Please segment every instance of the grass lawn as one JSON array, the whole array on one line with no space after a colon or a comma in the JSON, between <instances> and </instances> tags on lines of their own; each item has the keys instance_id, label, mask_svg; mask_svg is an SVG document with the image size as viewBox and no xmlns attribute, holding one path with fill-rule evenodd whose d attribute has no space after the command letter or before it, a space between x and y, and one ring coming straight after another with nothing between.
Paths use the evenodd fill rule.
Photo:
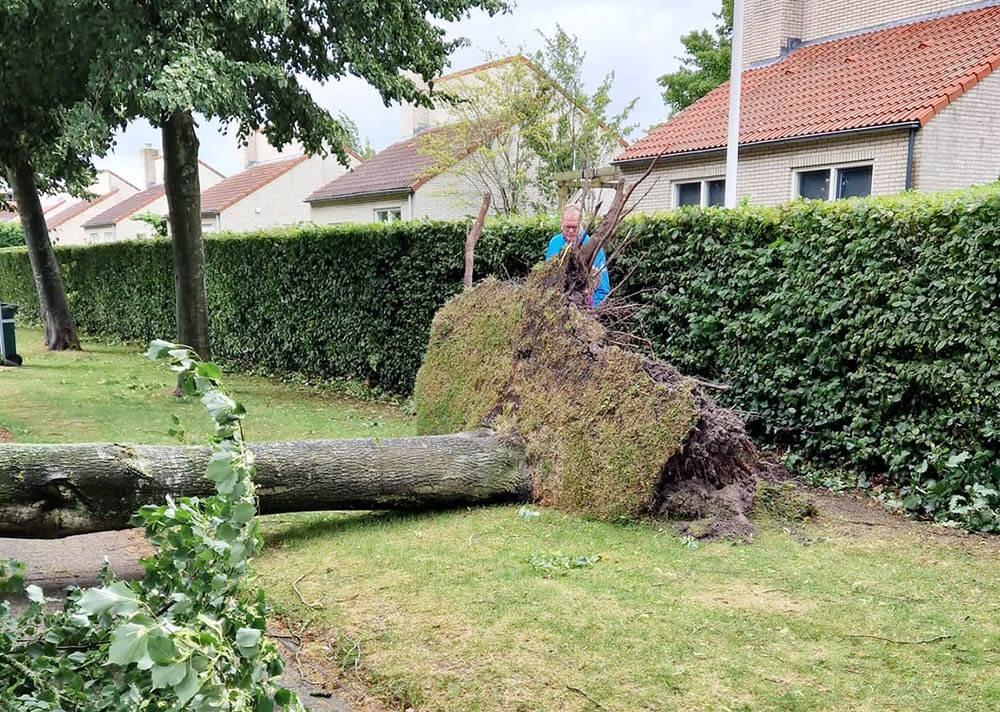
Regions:
<instances>
[{"instance_id":1,"label":"grass lawn","mask_svg":"<svg viewBox=\"0 0 1000 712\"><path fill-rule=\"evenodd\" d=\"M304 641L303 665L312 677L323 677L355 696L359 709L492 710L1000 710L1000 541L906 522L862 498L814 493L821 515L805 524L761 516L757 537L749 544L687 542L660 525L617 526L586 521L547 509L525 517L519 507L478 508L431 514L313 513L263 517L267 547L256 563L255 584L264 588L292 637ZM83 354L40 354L37 331L19 333L28 367L0 372L0 424L23 442L104 440L166 442L171 413L180 415L195 442L208 427L198 404L179 402L170 395L170 375L136 357L134 348L89 345ZM248 408L250 438L337 437L410 434L412 425L394 406L357 403L341 396L256 378L229 380Z\"/></svg>"},{"instance_id":2,"label":"grass lawn","mask_svg":"<svg viewBox=\"0 0 1000 712\"><path fill-rule=\"evenodd\" d=\"M36 329L17 329L18 352L26 359L22 368L0 368L0 426L10 432L16 441L37 443L107 441L149 444L177 442L166 433L173 427L171 415L179 416L189 444L202 443L211 431L211 424L198 399L173 397L172 393L176 380L168 370L145 359L142 345L108 345L85 340L83 352L52 353L44 351L42 333ZM357 401L330 389L315 389L258 377L226 375L226 385L251 413L245 428L248 440L316 439L327 438L396 437L413 435L412 421L395 406Z\"/></svg>"}]
</instances>

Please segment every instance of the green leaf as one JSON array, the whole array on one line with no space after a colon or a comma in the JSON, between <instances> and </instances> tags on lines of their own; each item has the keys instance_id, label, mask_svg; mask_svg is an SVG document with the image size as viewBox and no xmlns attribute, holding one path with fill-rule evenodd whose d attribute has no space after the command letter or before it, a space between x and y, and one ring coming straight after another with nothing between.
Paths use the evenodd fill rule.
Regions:
<instances>
[{"instance_id":1,"label":"green leaf","mask_svg":"<svg viewBox=\"0 0 1000 712\"><path fill-rule=\"evenodd\" d=\"M232 515L232 521L237 524L243 524L251 520L256 515L256 508L252 502L242 502L234 507Z\"/></svg>"},{"instance_id":2,"label":"green leaf","mask_svg":"<svg viewBox=\"0 0 1000 712\"><path fill-rule=\"evenodd\" d=\"M217 382L222 379L222 373L220 368L215 363L209 362L201 362L196 368L197 375L206 378L211 379Z\"/></svg>"},{"instance_id":3,"label":"green leaf","mask_svg":"<svg viewBox=\"0 0 1000 712\"><path fill-rule=\"evenodd\" d=\"M956 468L971 458L971 453L964 451L963 452L951 455L946 462L946 466L949 468Z\"/></svg>"},{"instance_id":4,"label":"green leaf","mask_svg":"<svg viewBox=\"0 0 1000 712\"><path fill-rule=\"evenodd\" d=\"M175 344L157 339L151 341L145 357L153 361L157 361L167 356L170 351L175 348Z\"/></svg>"},{"instance_id":5,"label":"green leaf","mask_svg":"<svg viewBox=\"0 0 1000 712\"><path fill-rule=\"evenodd\" d=\"M261 630L254 628L242 628L237 631L236 640L237 646L243 648L252 648L256 646L261 637Z\"/></svg>"},{"instance_id":6,"label":"green leaf","mask_svg":"<svg viewBox=\"0 0 1000 712\"><path fill-rule=\"evenodd\" d=\"M123 582L116 582L105 587L88 589L77 603L78 608L87 615L93 615L108 612L114 614L130 614L135 612L138 607L134 592Z\"/></svg>"},{"instance_id":7,"label":"green leaf","mask_svg":"<svg viewBox=\"0 0 1000 712\"><path fill-rule=\"evenodd\" d=\"M187 664L183 662L177 662L169 665L157 665L152 668L152 675L153 689L161 689L178 685L186 676L188 668Z\"/></svg>"},{"instance_id":8,"label":"green leaf","mask_svg":"<svg viewBox=\"0 0 1000 712\"><path fill-rule=\"evenodd\" d=\"M274 695L274 701L278 704L284 706L291 704L294 698L294 694L289 690L285 688L279 688Z\"/></svg>"},{"instance_id":9,"label":"green leaf","mask_svg":"<svg viewBox=\"0 0 1000 712\"><path fill-rule=\"evenodd\" d=\"M174 690L180 704L186 704L198 691L201 685L197 671L189 664L187 664L185 674L181 682L174 684Z\"/></svg>"},{"instance_id":10,"label":"green leaf","mask_svg":"<svg viewBox=\"0 0 1000 712\"><path fill-rule=\"evenodd\" d=\"M114 631L109 652L109 662L123 666L133 663L138 663L147 657L148 649L148 639L149 627L131 622L121 626Z\"/></svg>"},{"instance_id":11,"label":"green leaf","mask_svg":"<svg viewBox=\"0 0 1000 712\"><path fill-rule=\"evenodd\" d=\"M155 630L149 637L148 646L148 653L151 659L158 665L166 665L174 661L177 655L177 649L172 639L159 630Z\"/></svg>"}]
</instances>

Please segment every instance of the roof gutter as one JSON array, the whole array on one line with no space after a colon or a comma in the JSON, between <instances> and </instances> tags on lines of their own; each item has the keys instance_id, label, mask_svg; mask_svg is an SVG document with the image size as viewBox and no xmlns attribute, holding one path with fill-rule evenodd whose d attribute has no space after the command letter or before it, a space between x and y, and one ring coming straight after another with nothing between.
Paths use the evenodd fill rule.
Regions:
<instances>
[{"instance_id":1,"label":"roof gutter","mask_svg":"<svg viewBox=\"0 0 1000 712\"><path fill-rule=\"evenodd\" d=\"M905 173L905 190L910 191L913 187L913 170L915 142L917 127L911 127L909 131L906 166Z\"/></svg>"},{"instance_id":2,"label":"roof gutter","mask_svg":"<svg viewBox=\"0 0 1000 712\"><path fill-rule=\"evenodd\" d=\"M379 191L370 191L323 197L309 197L303 202L312 203L345 202L362 198L378 198L388 196L400 196L412 194L412 190L409 186Z\"/></svg>"},{"instance_id":3,"label":"roof gutter","mask_svg":"<svg viewBox=\"0 0 1000 712\"><path fill-rule=\"evenodd\" d=\"M920 123L915 121L896 124L852 129L761 141L740 144L740 150L753 149L758 147L799 143L803 142L852 136L862 134L886 132L908 129L912 132L921 127ZM708 155L726 152L726 146L709 148L666 154L658 157L654 155L638 158L612 161L612 165L627 165L639 163L648 165L649 161L655 159L657 163L673 159L683 159L697 156Z\"/></svg>"}]
</instances>

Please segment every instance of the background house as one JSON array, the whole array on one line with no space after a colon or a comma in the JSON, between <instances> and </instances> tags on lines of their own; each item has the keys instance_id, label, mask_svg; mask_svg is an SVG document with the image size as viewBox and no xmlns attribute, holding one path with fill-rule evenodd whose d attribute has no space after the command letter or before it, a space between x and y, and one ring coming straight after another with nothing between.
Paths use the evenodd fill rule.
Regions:
<instances>
[{"instance_id":1,"label":"background house","mask_svg":"<svg viewBox=\"0 0 1000 712\"><path fill-rule=\"evenodd\" d=\"M202 208L203 230L207 232L232 231L247 231L307 222L311 219L310 207L306 200L317 188L346 173L348 169L334 156L306 156L296 143L280 151L269 145L260 133L248 137L248 144L244 148L244 170L218 183L202 193ZM355 151L348 149L351 168L361 165L363 160Z\"/></svg>"},{"instance_id":2,"label":"background house","mask_svg":"<svg viewBox=\"0 0 1000 712\"><path fill-rule=\"evenodd\" d=\"M503 109L503 87L509 88L510 96L523 96L528 99L554 89L575 118L584 111L535 64L519 54L439 77L433 82L434 92L455 95L467 99L459 109L441 101L430 108L406 104L401 107L402 140L384 149L347 174L317 189L307 199L311 206L311 219L318 223L371 222L427 218L445 220L458 219L478 213L484 191L493 194L492 212L529 212L547 199L529 179L515 200L502 204L514 191L507 191L507 176L520 173L533 176L541 162L524 139L524 125L492 114L491 99ZM514 170L490 170L482 165L486 153L517 157L518 164ZM616 145L601 156L597 163L607 162L624 144L615 136ZM411 75L411 80L426 91L419 78Z\"/></svg>"},{"instance_id":3,"label":"background house","mask_svg":"<svg viewBox=\"0 0 1000 712\"><path fill-rule=\"evenodd\" d=\"M87 190L95 196L89 199L80 199L66 195L52 196L47 208L43 207L50 238L53 244L82 244L86 241L84 225L91 217L104 211L138 192L138 188L111 171L99 171L95 181Z\"/></svg>"},{"instance_id":4,"label":"background house","mask_svg":"<svg viewBox=\"0 0 1000 712\"><path fill-rule=\"evenodd\" d=\"M746 29L737 196L758 204L778 204L798 197L825 199L890 194L909 189L932 191L994 181L1000 174L1000 72L1000 3L935 0L896 0L848 5L827 0L746 0ZM636 142L614 160L628 179L638 177L655 158L658 164L642 193L649 189L637 209L647 211L690 205L723 204L729 84L722 85Z\"/></svg>"},{"instance_id":5,"label":"background house","mask_svg":"<svg viewBox=\"0 0 1000 712\"><path fill-rule=\"evenodd\" d=\"M150 238L155 236L153 227L149 223L134 219L136 215L148 213L166 217L168 210L163 179L163 162L159 150L148 146L140 150L140 160L143 178L143 189L98 211L92 212L89 218L82 223L79 243L94 244L118 241ZM221 173L199 159L199 179L202 187L211 187L225 178Z\"/></svg>"}]
</instances>

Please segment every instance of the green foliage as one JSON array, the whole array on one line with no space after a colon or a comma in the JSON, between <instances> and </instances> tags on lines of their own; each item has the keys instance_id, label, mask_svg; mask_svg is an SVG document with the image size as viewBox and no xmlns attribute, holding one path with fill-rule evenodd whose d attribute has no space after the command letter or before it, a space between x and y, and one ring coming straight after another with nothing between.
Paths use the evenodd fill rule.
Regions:
<instances>
[{"instance_id":1,"label":"green foliage","mask_svg":"<svg viewBox=\"0 0 1000 712\"><path fill-rule=\"evenodd\" d=\"M459 223L401 222L384 225L303 227L237 236L213 236L206 240L207 288L215 357L242 369L283 374L300 374L313 380L348 377L404 394L410 390L426 346L431 319L443 302L461 288L466 226ZM173 285L171 247L167 241L128 241L96 246L56 248L74 313L82 330L120 340L143 341L174 330ZM537 218L519 221L489 221L477 251L477 277L492 274L501 277L522 275L541 255L550 236L559 229L555 220ZM39 323L38 302L25 251L15 249L0 256L0 293L5 301L21 304L24 323Z\"/></svg>"},{"instance_id":2,"label":"green foliage","mask_svg":"<svg viewBox=\"0 0 1000 712\"><path fill-rule=\"evenodd\" d=\"M729 79L731 57L734 10L733 0L723 0L721 10L715 16L720 22L713 31L697 30L681 37L681 41L686 50L686 56L680 58L682 67L677 71L660 76L657 81L664 88L663 98L672 115L689 106Z\"/></svg>"},{"instance_id":3,"label":"green foliage","mask_svg":"<svg viewBox=\"0 0 1000 712\"><path fill-rule=\"evenodd\" d=\"M22 229L19 221L15 220L4 222L0 222L0 249L7 247L23 247L25 243Z\"/></svg>"},{"instance_id":4,"label":"green foliage","mask_svg":"<svg viewBox=\"0 0 1000 712\"><path fill-rule=\"evenodd\" d=\"M790 464L801 470L841 469L851 486L881 487L911 513L991 531L1000 530L1000 441L997 418L1000 286L1000 189L989 187L936 196L914 194L882 199L797 203L778 208L685 210L633 220L639 238L612 268L614 281L636 268L623 290L644 306L637 319L659 353L682 371L732 385L721 399L745 413L753 436L789 450ZM375 226L312 227L207 240L209 298L218 355L242 367L321 378L347 376L408 393L424 353L433 315L460 287L465 225L422 222ZM151 242L57 249L77 317L85 330L124 339L146 339L174 328L169 245ZM477 276L520 277L538 260L557 224L551 219L489 221L477 250ZM37 323L37 299L24 250L0 253L0 295L25 307L19 316Z\"/></svg>"},{"instance_id":5,"label":"green foliage","mask_svg":"<svg viewBox=\"0 0 1000 712\"><path fill-rule=\"evenodd\" d=\"M153 228L153 233L156 237L165 239L168 235L167 217L151 212L145 212L134 215L131 219L137 221L145 223L149 225Z\"/></svg>"},{"instance_id":6,"label":"green foliage","mask_svg":"<svg viewBox=\"0 0 1000 712\"><path fill-rule=\"evenodd\" d=\"M430 99L399 71L411 70L428 80L441 73L449 55L462 41L445 40L445 32L435 21L460 21L474 8L493 14L507 9L504 0L401 0L388 9L339 0L242 0L225 3L208 3L174 0L149 4L122 0L93 3L94 23L105 25L107 35L93 70L96 85L118 98L125 118L142 116L159 126L173 112L194 110L207 117L234 122L239 140L260 128L274 146L284 146L296 138L309 153L334 152L347 164L348 126L315 102L304 85L304 80L323 82L353 74L374 87L384 100L428 104Z\"/></svg>"},{"instance_id":7,"label":"green foliage","mask_svg":"<svg viewBox=\"0 0 1000 712\"><path fill-rule=\"evenodd\" d=\"M200 361L190 349L161 341L152 341L147 355L151 360L165 362L179 375L185 394L200 397L216 427L206 477L216 483L217 494L206 498L168 499L164 505L142 507L133 519L157 550L155 555L143 561L145 576L141 582L115 581L106 569L102 587L69 590L62 611L47 611L43 592L34 585L22 588L30 603L22 614L13 616L9 602L0 603L0 709L12 712L23 710L242 710L303 709L291 692L275 686L271 678L281 673L282 662L273 643L266 639L265 603L261 592L251 601L240 589L251 557L259 551L262 541L255 522L256 504L253 481L253 457L243 441L241 423L246 411L223 391L219 367ZM19 591L23 585L23 565L0 561L0 591Z\"/></svg>"},{"instance_id":8,"label":"green foliage","mask_svg":"<svg viewBox=\"0 0 1000 712\"><path fill-rule=\"evenodd\" d=\"M618 114L609 115L614 74L609 72L592 94L583 82L582 67L586 54L580 47L578 39L558 26L552 37L539 33L545 46L529 58L517 53L511 61L487 68L470 78L440 84L440 89L456 100L449 109L451 119L448 130L423 134L420 151L434 159L434 170L449 169L479 190L491 193L493 212L506 216L551 211L558 206L553 174L563 171L591 169L604 165L623 148L623 138L634 128L627 122L636 100L627 103Z\"/></svg>"}]
</instances>

